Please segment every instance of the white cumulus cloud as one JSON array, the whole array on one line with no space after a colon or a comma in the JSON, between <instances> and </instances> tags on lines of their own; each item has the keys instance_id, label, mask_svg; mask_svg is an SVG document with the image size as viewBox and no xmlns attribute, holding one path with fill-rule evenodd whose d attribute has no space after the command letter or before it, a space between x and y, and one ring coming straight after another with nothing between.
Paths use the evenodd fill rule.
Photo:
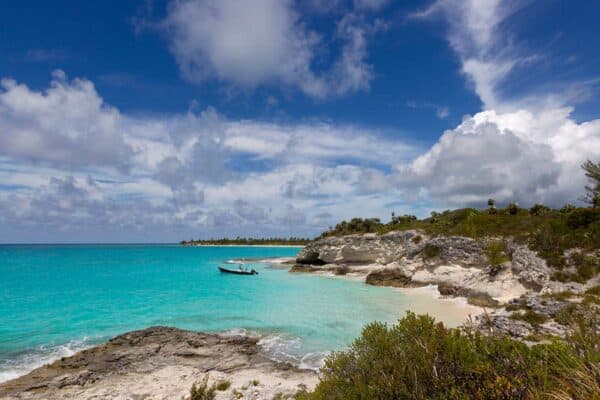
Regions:
<instances>
[{"instance_id":1,"label":"white cumulus cloud","mask_svg":"<svg viewBox=\"0 0 600 400\"><path fill-rule=\"evenodd\" d=\"M338 24L337 38L342 42L341 56L328 71L316 70L314 66L324 45L321 35L309 28L291 0L260 0L249 2L241 0L198 0L182 1L176 0L169 4L167 17L162 24L168 35L171 49L184 76L190 81L199 83L212 79L244 89L253 89L262 85L282 85L295 88L312 97L320 98L368 89L372 78L371 67L367 61L367 39L377 30L380 23L370 24L359 18L344 17Z\"/></svg>"},{"instance_id":2,"label":"white cumulus cloud","mask_svg":"<svg viewBox=\"0 0 600 400\"><path fill-rule=\"evenodd\" d=\"M1 79L0 84L0 154L13 159L64 168L101 167L113 168L124 171L130 168L133 150L123 139L123 134L120 130L121 116L118 110L105 104L89 80L81 79L68 80L62 71L55 71L49 88L44 92L35 91L11 79Z\"/></svg>"},{"instance_id":3,"label":"white cumulus cloud","mask_svg":"<svg viewBox=\"0 0 600 400\"><path fill-rule=\"evenodd\" d=\"M400 183L419 185L440 202L450 206L473 205L483 206L487 198L492 197L504 203L515 201L527 206L540 201L557 207L567 202L575 203L583 189L585 178L579 166L587 159L600 159L600 119L579 124L570 118L571 109L557 109L535 114L525 110L500 114L493 111L484 111L466 119L456 128L445 132L432 148L409 164L400 166Z\"/></svg>"}]
</instances>

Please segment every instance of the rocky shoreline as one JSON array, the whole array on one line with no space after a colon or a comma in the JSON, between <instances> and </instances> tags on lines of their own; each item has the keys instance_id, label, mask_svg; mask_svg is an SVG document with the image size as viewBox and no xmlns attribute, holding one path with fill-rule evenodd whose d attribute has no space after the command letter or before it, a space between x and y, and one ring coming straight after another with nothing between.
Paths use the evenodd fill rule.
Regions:
<instances>
[{"instance_id":1,"label":"rocky shoreline","mask_svg":"<svg viewBox=\"0 0 600 400\"><path fill-rule=\"evenodd\" d=\"M446 237L442 236L430 237L417 229L380 235L370 234L329 237L317 240L304 247L294 259L260 260L276 266L288 268L290 273L314 273L353 277L371 285L411 288L435 285L442 296L466 298L469 303L486 309L470 324L477 329L497 332L528 341L542 340L554 335L563 336L568 330L567 317L577 311L579 306L587 302L598 308L600 293L587 294L598 289L600 279L597 275L584 284L572 282L564 283L551 279L553 271L544 260L526 246L505 238L486 238L479 240L457 236ZM0 384L0 399L155 399L188 398L191 386L208 376L209 383L228 382L227 388L216 393L216 399L289 399L300 390L313 388L319 379L315 372L299 369L292 365L273 361L261 352L258 337L209 334L164 327L153 327L120 335L106 343L80 352L37 369L22 377ZM491 254L490 248L499 250Z\"/></svg>"},{"instance_id":2,"label":"rocky shoreline","mask_svg":"<svg viewBox=\"0 0 600 400\"><path fill-rule=\"evenodd\" d=\"M336 275L348 275L357 277L372 285L412 288L436 284L441 295L452 297L465 297L470 304L486 308L486 312L476 317L477 328L484 330L492 330L522 339L542 338L549 335L564 335L567 328L562 317L567 311L573 311L586 297L585 292L600 283L600 276L596 276L584 284L573 282L564 283L551 279L553 271L544 260L526 246L506 238L486 238L479 240L458 236L441 236L431 237L417 230L391 232L383 235L369 234L322 238L311 243L300 251L290 272L326 273ZM490 249L500 249L490 255ZM570 296L559 296L566 293Z\"/></svg>"},{"instance_id":3,"label":"rocky shoreline","mask_svg":"<svg viewBox=\"0 0 600 400\"><path fill-rule=\"evenodd\" d=\"M188 398L191 386L202 381L205 376L209 377L208 385L219 382L229 382L226 389L217 391L216 399L290 399L297 391L314 387L318 378L314 371L300 370L290 364L272 361L261 353L257 337L209 334L166 327L153 327L117 336L104 344L87 349L39 368L22 377L0 384L0 399L179 399Z\"/></svg>"}]
</instances>

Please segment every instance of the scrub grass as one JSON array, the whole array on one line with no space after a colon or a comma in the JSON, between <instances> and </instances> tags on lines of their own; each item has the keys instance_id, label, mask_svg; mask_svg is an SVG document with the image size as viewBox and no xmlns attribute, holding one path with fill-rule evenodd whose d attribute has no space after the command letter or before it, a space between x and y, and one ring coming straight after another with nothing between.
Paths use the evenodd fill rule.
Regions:
<instances>
[{"instance_id":1,"label":"scrub grass","mask_svg":"<svg viewBox=\"0 0 600 400\"><path fill-rule=\"evenodd\" d=\"M297 400L357 400L361 399L406 400L478 399L483 400L521 399L530 400L555 399L600 400L600 339L597 329L599 321L597 311L587 317L574 322L573 333L565 340L529 346L519 341L496 335L484 335L472 330L449 329L431 317L409 313L392 327L378 322L367 325L348 350L330 355L321 371L321 379L314 392L297 394Z\"/></svg>"}]
</instances>

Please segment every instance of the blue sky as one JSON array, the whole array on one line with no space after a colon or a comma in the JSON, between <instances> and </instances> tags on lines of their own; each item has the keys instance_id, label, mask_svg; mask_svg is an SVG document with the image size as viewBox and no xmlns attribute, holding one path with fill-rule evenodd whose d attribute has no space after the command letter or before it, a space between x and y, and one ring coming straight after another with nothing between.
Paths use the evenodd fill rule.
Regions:
<instances>
[{"instance_id":1,"label":"blue sky","mask_svg":"<svg viewBox=\"0 0 600 400\"><path fill-rule=\"evenodd\" d=\"M600 3L547 0L308 1L172 0L107 2L25 1L3 6L0 21L0 242L67 242L174 241L188 237L296 235L313 235L342 219L354 216L387 218L392 211L423 216L434 210L465 206L484 207L488 197L524 205L541 202L556 206L577 202L585 182L579 166L584 159L600 159L600 52L596 49L600 36L595 17L600 14Z\"/></svg>"}]
</instances>

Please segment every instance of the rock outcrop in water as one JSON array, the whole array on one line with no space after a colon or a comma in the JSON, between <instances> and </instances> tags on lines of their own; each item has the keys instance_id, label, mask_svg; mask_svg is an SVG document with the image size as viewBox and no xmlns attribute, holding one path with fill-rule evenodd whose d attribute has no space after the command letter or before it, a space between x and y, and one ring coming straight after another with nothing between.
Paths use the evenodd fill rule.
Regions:
<instances>
[{"instance_id":1,"label":"rock outcrop in water","mask_svg":"<svg viewBox=\"0 0 600 400\"><path fill-rule=\"evenodd\" d=\"M401 287L416 287L436 284L441 295L466 297L471 304L494 308L518 298L537 298L541 295L569 291L581 294L588 288L599 283L597 277L586 284L560 282L551 280L553 270L547 266L546 262L526 246L505 238L487 238L480 240L457 236L446 236L429 237L421 231L411 230L388 233L383 235L369 234L322 238L306 246L297 256L295 271L314 272L332 272L341 267L345 268L347 274L364 275L366 283L375 285ZM480 324L521 337L530 336L534 329L529 323L512 318L512 313L505 310L495 310L480 319ZM551 320L539 326L543 334L560 332L561 328ZM490 253L491 243L499 247L497 257ZM546 309L538 309L551 319L555 316Z\"/></svg>"},{"instance_id":2,"label":"rock outcrop in water","mask_svg":"<svg viewBox=\"0 0 600 400\"><path fill-rule=\"evenodd\" d=\"M225 379L231 381L231 387L218 393L218 399L232 398L245 399L271 399L281 392L281 396L295 393L304 385L311 387L317 382L316 374L310 371L301 371L288 364L275 362L262 355L259 349L258 338L243 336L226 336L188 331L165 327L153 327L127 333L114 338L102 345L96 346L37 369L22 377L0 384L0 399L181 399L188 395L191 386L208 373L212 381Z\"/></svg>"}]
</instances>

